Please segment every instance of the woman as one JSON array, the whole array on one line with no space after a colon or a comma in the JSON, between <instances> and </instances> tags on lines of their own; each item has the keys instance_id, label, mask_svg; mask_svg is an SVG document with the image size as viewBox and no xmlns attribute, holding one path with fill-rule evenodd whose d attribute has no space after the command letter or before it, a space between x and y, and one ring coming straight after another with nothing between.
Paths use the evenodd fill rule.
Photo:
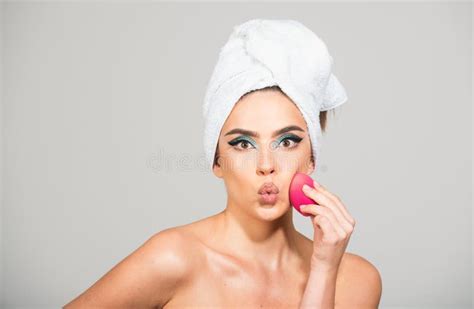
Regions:
<instances>
[{"instance_id":1,"label":"woman","mask_svg":"<svg viewBox=\"0 0 474 309\"><path fill-rule=\"evenodd\" d=\"M310 187L303 192L315 202L300 211L308 214L314 228L313 241L307 238L295 229L292 218L293 213L288 196L290 182L296 172L311 174L317 166L319 149L318 130L325 130L327 112L346 100L329 93L338 87L326 90L325 102L303 100L314 96L306 96L301 83L285 80L280 74L287 74L276 66L297 65L296 60L288 63L276 62L257 56L270 54L261 46L252 48L251 43L259 44L270 36L258 36L256 31L275 31L279 29L301 31L303 26L293 21L252 20L235 28L231 39L221 52L220 59L209 84L203 113L206 118L205 141L208 159L212 159L212 173L224 181L227 193L227 203L225 209L219 213L195 222L161 231L153 236L65 308L87 308L97 306L107 308L333 308L377 308L381 297L381 280L378 270L369 262L356 254L344 253L356 223L342 201L326 187L315 182L315 188ZM241 83L232 68L242 69L246 64L260 69L244 71ZM247 41L248 45L240 45L234 41L238 33ZM239 56L253 55L259 62L239 60ZM256 76L259 84L243 85ZM246 47L245 54L237 48ZM275 46L267 45L276 53Z\"/></svg>"}]
</instances>

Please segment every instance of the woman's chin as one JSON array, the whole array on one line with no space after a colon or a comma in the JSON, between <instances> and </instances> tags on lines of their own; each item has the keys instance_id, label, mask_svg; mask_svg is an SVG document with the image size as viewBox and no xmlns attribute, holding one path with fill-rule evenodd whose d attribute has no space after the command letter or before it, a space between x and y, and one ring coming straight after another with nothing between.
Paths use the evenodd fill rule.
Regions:
<instances>
[{"instance_id":1,"label":"woman's chin","mask_svg":"<svg viewBox=\"0 0 474 309\"><path fill-rule=\"evenodd\" d=\"M288 206L283 203L282 201L278 201L278 202L270 204L263 203L257 202L257 208L256 206L257 211L260 216L261 217L266 220L274 220L279 218L285 214L288 210Z\"/></svg>"}]
</instances>

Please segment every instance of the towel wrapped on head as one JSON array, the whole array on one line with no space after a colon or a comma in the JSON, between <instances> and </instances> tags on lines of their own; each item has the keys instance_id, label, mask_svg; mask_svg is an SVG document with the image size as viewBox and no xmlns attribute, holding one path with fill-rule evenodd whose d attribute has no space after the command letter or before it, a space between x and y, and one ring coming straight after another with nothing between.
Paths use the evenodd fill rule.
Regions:
<instances>
[{"instance_id":1,"label":"towel wrapped on head","mask_svg":"<svg viewBox=\"0 0 474 309\"><path fill-rule=\"evenodd\" d=\"M320 112L332 109L346 102L347 98L346 91L332 71L333 59L329 53L326 45L318 36L300 22L287 19L280 20L274 19L253 19L233 27L232 32L227 42L220 50L219 57L206 90L203 107L204 126L204 147L206 160L212 170L217 144L222 127L233 107L243 95L250 91L277 85L295 104L299 109L307 125L312 147L313 159L315 163L319 157L321 137L321 127L319 117Z\"/></svg>"}]
</instances>

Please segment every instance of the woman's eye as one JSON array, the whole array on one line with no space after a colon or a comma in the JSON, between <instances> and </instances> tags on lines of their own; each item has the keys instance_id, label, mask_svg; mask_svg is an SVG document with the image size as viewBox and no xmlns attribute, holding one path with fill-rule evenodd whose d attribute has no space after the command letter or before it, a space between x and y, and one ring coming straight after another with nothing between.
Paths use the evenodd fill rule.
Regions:
<instances>
[{"instance_id":1,"label":"woman's eye","mask_svg":"<svg viewBox=\"0 0 474 309\"><path fill-rule=\"evenodd\" d=\"M251 145L252 147L251 143L247 142L249 141L241 140L243 141L239 141L236 145L241 145L242 150L243 149L247 149L252 148Z\"/></svg>"},{"instance_id":2,"label":"woman's eye","mask_svg":"<svg viewBox=\"0 0 474 309\"><path fill-rule=\"evenodd\" d=\"M282 140L279 145L280 145L284 148L291 148L296 147L299 142L300 141L297 141L292 138L286 138Z\"/></svg>"},{"instance_id":3,"label":"woman's eye","mask_svg":"<svg viewBox=\"0 0 474 309\"><path fill-rule=\"evenodd\" d=\"M294 148L299 144L302 139L299 136L291 135L290 136L284 137L274 142L272 142L272 148L279 147L281 147L285 149L290 149ZM238 138L227 143L237 150L243 150L256 149L256 148L253 143L248 140Z\"/></svg>"},{"instance_id":4,"label":"woman's eye","mask_svg":"<svg viewBox=\"0 0 474 309\"><path fill-rule=\"evenodd\" d=\"M236 149L240 151L255 148L251 142L247 140L243 139L238 139L236 140L234 140L227 143Z\"/></svg>"},{"instance_id":5,"label":"woman's eye","mask_svg":"<svg viewBox=\"0 0 474 309\"><path fill-rule=\"evenodd\" d=\"M295 143L289 139L286 139L282 141L281 144L283 146L286 148L289 148L292 144L291 142Z\"/></svg>"}]
</instances>

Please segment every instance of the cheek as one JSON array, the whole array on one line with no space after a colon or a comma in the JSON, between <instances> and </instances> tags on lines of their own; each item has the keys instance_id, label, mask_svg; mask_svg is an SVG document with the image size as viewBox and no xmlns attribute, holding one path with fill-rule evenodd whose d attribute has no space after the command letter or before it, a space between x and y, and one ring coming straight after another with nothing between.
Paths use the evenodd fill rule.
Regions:
<instances>
[{"instance_id":1,"label":"cheek","mask_svg":"<svg viewBox=\"0 0 474 309\"><path fill-rule=\"evenodd\" d=\"M225 185L227 189L227 194L234 200L242 200L240 201L248 200L251 196L252 192L256 189L252 187L253 181L249 176L249 172L245 172L241 170L234 170L226 173L224 177Z\"/></svg>"},{"instance_id":2,"label":"cheek","mask_svg":"<svg viewBox=\"0 0 474 309\"><path fill-rule=\"evenodd\" d=\"M230 149L226 151L225 155L222 159L223 164L223 168L226 173L230 173L238 175L239 174L244 174L250 171L255 169L256 165L256 160L257 158L256 151L241 151L241 152L234 150Z\"/></svg>"},{"instance_id":3,"label":"cheek","mask_svg":"<svg viewBox=\"0 0 474 309\"><path fill-rule=\"evenodd\" d=\"M286 151L281 151L275 154L276 163L278 161L279 170L283 172L293 173L300 170L310 162L311 154L311 150L304 145L299 145L298 147L292 150Z\"/></svg>"}]
</instances>

